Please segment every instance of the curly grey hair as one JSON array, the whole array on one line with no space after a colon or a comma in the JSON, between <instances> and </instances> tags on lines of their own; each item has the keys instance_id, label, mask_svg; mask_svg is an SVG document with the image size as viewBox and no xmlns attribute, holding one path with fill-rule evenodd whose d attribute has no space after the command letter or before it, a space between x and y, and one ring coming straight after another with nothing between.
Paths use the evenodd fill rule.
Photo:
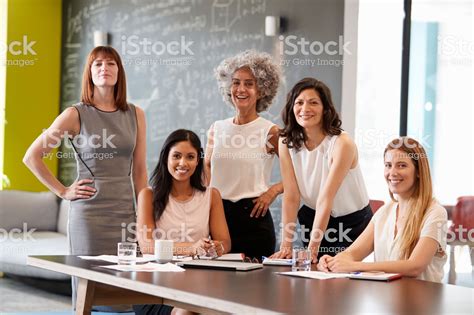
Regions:
<instances>
[{"instance_id":1,"label":"curly grey hair","mask_svg":"<svg viewBox=\"0 0 474 315\"><path fill-rule=\"evenodd\" d=\"M279 66L273 61L272 57L268 53L260 52L253 50L247 50L232 57L224 59L215 70L215 75L217 79L219 90L223 97L222 99L232 106L234 106L231 99L231 91L232 77L235 72L242 68L249 68L256 79L258 89L260 96L256 106L257 113L268 109L277 93L278 88L281 78L281 74Z\"/></svg>"}]
</instances>

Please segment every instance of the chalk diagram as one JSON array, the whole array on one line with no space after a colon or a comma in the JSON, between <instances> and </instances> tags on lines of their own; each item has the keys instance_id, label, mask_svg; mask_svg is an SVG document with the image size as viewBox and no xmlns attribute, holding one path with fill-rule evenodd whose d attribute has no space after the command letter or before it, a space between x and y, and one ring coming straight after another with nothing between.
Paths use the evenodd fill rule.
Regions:
<instances>
[{"instance_id":1,"label":"chalk diagram","mask_svg":"<svg viewBox=\"0 0 474 315\"><path fill-rule=\"evenodd\" d=\"M176 98L177 98L178 104L178 108L181 115L185 115L186 114L188 110L194 110L198 108L199 103L197 99L189 97L186 93L182 79L178 79L178 81L176 89L174 93Z\"/></svg>"},{"instance_id":2,"label":"chalk diagram","mask_svg":"<svg viewBox=\"0 0 474 315\"><path fill-rule=\"evenodd\" d=\"M212 23L211 28L211 32L220 32L222 31L229 32L232 26L237 20L241 19L240 10L240 0L215 0L212 5L211 19Z\"/></svg>"}]
</instances>

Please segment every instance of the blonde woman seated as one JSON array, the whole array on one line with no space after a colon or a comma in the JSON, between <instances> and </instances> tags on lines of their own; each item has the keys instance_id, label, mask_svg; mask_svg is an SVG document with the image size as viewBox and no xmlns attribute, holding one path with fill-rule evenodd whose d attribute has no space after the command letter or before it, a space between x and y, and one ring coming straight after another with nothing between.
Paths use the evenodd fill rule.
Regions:
<instances>
[{"instance_id":1,"label":"blonde woman seated","mask_svg":"<svg viewBox=\"0 0 474 315\"><path fill-rule=\"evenodd\" d=\"M217 189L213 188L206 188L203 184L203 152L199 138L193 131L179 129L170 134L163 144L158 163L151 177L152 187L143 189L140 193L138 199L138 240L142 253L154 254L155 239L170 239L174 241L174 247L173 251L175 255L197 255L201 250L208 251L213 247L219 256L230 251L231 243L224 212L222 200ZM134 305L135 314L186 314L190 312L166 305Z\"/></svg>"},{"instance_id":2,"label":"blonde woman seated","mask_svg":"<svg viewBox=\"0 0 474 315\"><path fill-rule=\"evenodd\" d=\"M436 282L441 282L443 275L443 267L446 261L446 237L447 211L432 197L432 184L427 156L423 147L416 141L407 137L402 137L394 140L387 146L384 152L385 169L384 174L392 201L377 211L368 226L355 242L346 250L333 257L326 255L321 258L318 264L318 270L337 272L370 271L378 271L400 273L405 276ZM375 262L362 262L362 260L374 251Z\"/></svg>"}]
</instances>

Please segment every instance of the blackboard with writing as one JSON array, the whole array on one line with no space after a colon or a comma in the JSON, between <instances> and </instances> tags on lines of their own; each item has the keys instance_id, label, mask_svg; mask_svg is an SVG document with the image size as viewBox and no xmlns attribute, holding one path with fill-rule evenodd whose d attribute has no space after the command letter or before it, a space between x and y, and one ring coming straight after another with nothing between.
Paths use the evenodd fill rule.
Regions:
<instances>
[{"instance_id":1,"label":"blackboard with writing","mask_svg":"<svg viewBox=\"0 0 474 315\"><path fill-rule=\"evenodd\" d=\"M204 145L208 128L216 120L232 116L235 111L224 102L218 91L213 69L224 59L249 48L270 53L282 67L284 77L275 102L262 116L280 125L280 112L284 104L286 94L293 84L303 77L310 76L320 78L331 87L336 107L340 104L342 61L340 38L343 34L343 1L279 0L172 0L163 1L143 0L65 0L63 4L63 17L61 106L62 110L79 101L80 95L82 70L88 53L93 47L94 32L99 31L108 33L108 44L116 48L122 57L126 73L128 100L144 109L147 122L147 165L149 173L155 167L163 141L170 132L178 128L191 129L199 135ZM284 27L280 36L268 37L264 34L265 16L282 16ZM67 185L75 179L75 160L63 158L60 162L60 179ZM281 203L278 199L271 208L276 226L280 221ZM337 43L334 50L328 51L323 46L330 41ZM280 180L277 162L273 176L274 181Z\"/></svg>"}]
</instances>

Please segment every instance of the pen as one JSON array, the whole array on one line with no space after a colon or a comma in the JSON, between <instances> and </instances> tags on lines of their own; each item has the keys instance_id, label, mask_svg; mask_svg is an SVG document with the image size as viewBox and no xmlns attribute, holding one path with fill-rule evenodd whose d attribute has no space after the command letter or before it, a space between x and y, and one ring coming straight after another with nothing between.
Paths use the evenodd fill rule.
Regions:
<instances>
[{"instance_id":1,"label":"pen","mask_svg":"<svg viewBox=\"0 0 474 315\"><path fill-rule=\"evenodd\" d=\"M214 246L214 241L213 243L212 239L210 235L208 237L208 242L212 245L210 246Z\"/></svg>"}]
</instances>

